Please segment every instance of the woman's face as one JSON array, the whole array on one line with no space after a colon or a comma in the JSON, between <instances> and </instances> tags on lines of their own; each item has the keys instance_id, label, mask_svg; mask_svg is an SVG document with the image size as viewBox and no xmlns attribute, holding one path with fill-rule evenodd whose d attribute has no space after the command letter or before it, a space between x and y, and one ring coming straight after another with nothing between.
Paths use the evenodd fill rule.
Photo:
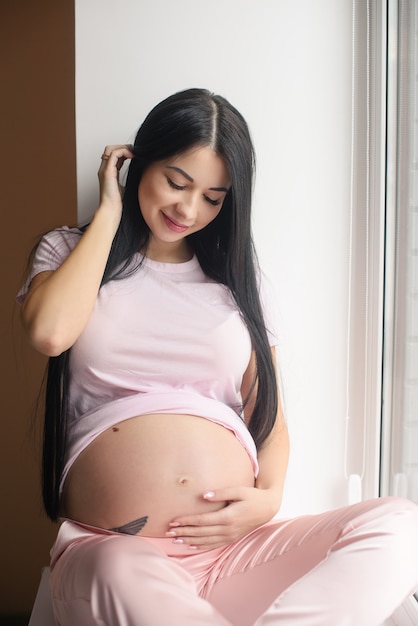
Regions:
<instances>
[{"instance_id":1,"label":"woman's face","mask_svg":"<svg viewBox=\"0 0 418 626\"><path fill-rule=\"evenodd\" d=\"M229 176L223 160L209 147L197 147L185 153L166 160L153 163L145 170L138 188L138 198L142 215L150 230L151 235L146 255L155 260L167 262L178 262L190 259L190 253L185 237L202 229L210 223L219 213L230 184Z\"/></svg>"}]
</instances>

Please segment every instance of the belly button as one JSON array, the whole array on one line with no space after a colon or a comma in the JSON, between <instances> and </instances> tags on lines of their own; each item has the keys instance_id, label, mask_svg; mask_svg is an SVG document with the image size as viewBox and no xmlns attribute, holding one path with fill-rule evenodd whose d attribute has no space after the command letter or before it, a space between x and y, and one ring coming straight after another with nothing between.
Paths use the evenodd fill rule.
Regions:
<instances>
[{"instance_id":1,"label":"belly button","mask_svg":"<svg viewBox=\"0 0 418 626\"><path fill-rule=\"evenodd\" d=\"M186 477L179 477L177 483L181 486L187 486L189 481Z\"/></svg>"}]
</instances>

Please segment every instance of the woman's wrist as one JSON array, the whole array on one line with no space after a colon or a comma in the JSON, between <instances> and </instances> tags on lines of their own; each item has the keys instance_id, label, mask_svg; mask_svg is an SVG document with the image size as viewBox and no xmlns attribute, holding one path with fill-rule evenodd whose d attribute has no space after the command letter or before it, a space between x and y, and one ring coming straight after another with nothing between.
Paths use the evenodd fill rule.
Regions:
<instances>
[{"instance_id":1,"label":"woman's wrist","mask_svg":"<svg viewBox=\"0 0 418 626\"><path fill-rule=\"evenodd\" d=\"M265 501L266 513L272 517L277 514L280 508L282 501L282 491L276 487L262 488L255 486L265 494Z\"/></svg>"},{"instance_id":2,"label":"woman's wrist","mask_svg":"<svg viewBox=\"0 0 418 626\"><path fill-rule=\"evenodd\" d=\"M104 235L111 236L112 242L120 223L121 217L121 211L118 213L107 201L102 201L99 205L94 214L91 222L89 228L93 227L94 229L98 229L102 231Z\"/></svg>"}]
</instances>

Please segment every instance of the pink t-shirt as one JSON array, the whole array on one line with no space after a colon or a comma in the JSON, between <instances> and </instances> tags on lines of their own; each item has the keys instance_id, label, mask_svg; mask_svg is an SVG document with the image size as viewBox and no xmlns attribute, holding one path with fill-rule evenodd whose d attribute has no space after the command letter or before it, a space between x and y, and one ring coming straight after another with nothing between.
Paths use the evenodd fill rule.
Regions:
<instances>
[{"instance_id":1,"label":"pink t-shirt","mask_svg":"<svg viewBox=\"0 0 418 626\"><path fill-rule=\"evenodd\" d=\"M255 444L240 414L241 398L240 391L242 379L251 355L250 337L229 289L207 277L203 272L195 256L190 261L182 263L161 263L145 258L140 269L122 280L113 280L100 289L94 309L84 330L71 349L70 364L70 422L66 461L62 483L76 457L102 432L121 421L137 415L157 413L190 414L216 422L233 431L250 455L256 476L258 469ZM42 271L56 269L80 240L80 230L65 227L48 233L38 247L30 276L18 296L18 301L23 301L33 276ZM278 344L267 311L265 317L269 330L270 345ZM263 288L262 301L266 301Z\"/></svg>"}]
</instances>

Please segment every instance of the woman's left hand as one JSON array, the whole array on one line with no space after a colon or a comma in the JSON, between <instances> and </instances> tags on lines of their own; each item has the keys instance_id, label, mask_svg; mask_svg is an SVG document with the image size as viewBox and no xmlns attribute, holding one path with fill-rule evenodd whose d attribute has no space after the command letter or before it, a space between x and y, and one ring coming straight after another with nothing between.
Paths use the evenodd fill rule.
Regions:
<instances>
[{"instance_id":1,"label":"woman's left hand","mask_svg":"<svg viewBox=\"0 0 418 626\"><path fill-rule=\"evenodd\" d=\"M166 534L167 537L172 537L175 543L182 543L191 547L203 550L217 548L233 542L270 520L278 510L277 497L273 490L248 487L233 487L205 493L202 498L210 502L224 502L225 506L217 511L177 517L169 525L169 530Z\"/></svg>"}]
</instances>

